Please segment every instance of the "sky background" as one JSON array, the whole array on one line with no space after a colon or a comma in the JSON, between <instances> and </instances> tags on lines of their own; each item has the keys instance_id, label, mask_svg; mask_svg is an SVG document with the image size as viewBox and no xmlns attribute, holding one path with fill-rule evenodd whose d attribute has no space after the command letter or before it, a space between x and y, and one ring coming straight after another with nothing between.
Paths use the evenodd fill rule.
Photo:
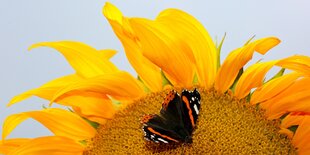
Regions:
<instances>
[{"instance_id":1,"label":"sky background","mask_svg":"<svg viewBox=\"0 0 310 155\"><path fill-rule=\"evenodd\" d=\"M102 8L105 2L104 0L93 0L89 1L81 0L29 0L25 1L9 0L1 0L0 11L0 74L0 124L2 125L5 118L10 114L26 111L42 109L42 105L47 105L48 101L39 99L34 97L17 104L9 108L5 106L13 96L33 88L35 88L51 80L74 72L67 62L59 53L52 49L46 48L39 48L35 49L30 52L26 49L32 44L44 41L51 41L70 40L83 42L92 46L98 49L114 49L119 52L112 60L120 69L128 71L134 75L136 74L127 61L120 43L106 20L102 14ZM165 1L153 0L132 0L128 1L120 0L111 0L110 2L117 6L126 16L144 17L154 19L159 12L167 8L178 8L191 14L197 18L207 29L213 38L221 38L225 32L228 34L222 49L222 57L226 57L229 52L235 48L242 46L248 39L254 35L258 38L270 36L278 36L283 42L263 57L257 54L255 56L256 60L263 58L263 61L282 58L296 54L301 54L310 56L310 17L310 0L239 0L219 0L215 1L207 0L169 0ZM9 137L36 137L46 135L51 135L51 133L41 125L35 121L29 119L17 127Z\"/></svg>"}]
</instances>

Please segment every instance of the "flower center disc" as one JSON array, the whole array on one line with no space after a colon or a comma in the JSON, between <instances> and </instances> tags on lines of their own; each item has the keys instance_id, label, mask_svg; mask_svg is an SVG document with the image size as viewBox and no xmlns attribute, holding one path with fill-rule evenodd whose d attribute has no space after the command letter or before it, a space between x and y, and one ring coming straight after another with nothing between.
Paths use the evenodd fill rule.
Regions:
<instances>
[{"instance_id":1,"label":"flower center disc","mask_svg":"<svg viewBox=\"0 0 310 155\"><path fill-rule=\"evenodd\" d=\"M152 142L148 142L144 140L140 120L144 114L158 114L160 110L162 102L166 95L167 91L156 93L152 93L127 107L116 114L114 119L109 121L98 129L98 133L89 144L89 150L83 154L90 155L115 154L183 154L272 154L297 154L289 139L284 135L278 134L280 121L272 121L268 120L264 117L263 112L254 106L250 106L246 101L234 99L228 95L220 94L213 90L208 91L200 89L201 99L201 108L196 128L193 133L193 143L188 145L176 144L156 144Z\"/></svg>"}]
</instances>

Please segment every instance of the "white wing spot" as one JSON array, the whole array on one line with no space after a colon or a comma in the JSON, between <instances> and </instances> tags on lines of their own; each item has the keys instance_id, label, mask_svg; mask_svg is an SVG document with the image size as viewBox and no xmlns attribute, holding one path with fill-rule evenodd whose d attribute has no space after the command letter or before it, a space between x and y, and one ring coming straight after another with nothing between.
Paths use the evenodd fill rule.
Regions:
<instances>
[{"instance_id":1,"label":"white wing spot","mask_svg":"<svg viewBox=\"0 0 310 155\"><path fill-rule=\"evenodd\" d=\"M158 140L164 143L168 143L169 142L161 138L158 138Z\"/></svg>"},{"instance_id":2,"label":"white wing spot","mask_svg":"<svg viewBox=\"0 0 310 155\"><path fill-rule=\"evenodd\" d=\"M193 97L190 99L193 101L195 101L195 98Z\"/></svg>"},{"instance_id":3,"label":"white wing spot","mask_svg":"<svg viewBox=\"0 0 310 155\"><path fill-rule=\"evenodd\" d=\"M199 112L198 108L196 104L194 104L194 109L198 116Z\"/></svg>"}]
</instances>

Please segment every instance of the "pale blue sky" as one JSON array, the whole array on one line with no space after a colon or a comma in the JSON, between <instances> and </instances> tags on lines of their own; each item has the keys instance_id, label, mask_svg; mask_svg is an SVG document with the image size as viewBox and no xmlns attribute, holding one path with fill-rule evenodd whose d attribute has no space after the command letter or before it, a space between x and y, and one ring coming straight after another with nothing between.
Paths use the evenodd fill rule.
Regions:
<instances>
[{"instance_id":1,"label":"pale blue sky","mask_svg":"<svg viewBox=\"0 0 310 155\"><path fill-rule=\"evenodd\" d=\"M1 0L0 11L0 69L1 73L0 80L0 124L2 125L4 118L10 114L30 110L41 109L42 105L49 102L34 97L8 108L4 105L15 95L21 93L29 89L37 87L46 82L55 78L74 72L62 56L58 53L51 49L45 48L38 48L28 53L27 49L31 44L43 41L71 40L84 42L98 49L103 49L107 48L119 50L119 53L111 60L122 69L135 74L126 59L121 45L101 12L105 0L92 0L88 1L84 0L29 0L25 1L9 0ZM310 42L309 38L310 34L310 1L308 0L234 0L220 0L216 1L206 0L171 0L167 1L151 0L132 0L128 1L120 0L111 0L110 2L120 8L125 15L153 18L162 10L166 8L179 8L193 15L206 27L213 38L220 37L227 31L227 38L223 47L222 56L226 56L231 50L242 45L247 40L255 34L257 38L271 36L278 36L283 42L263 57L266 60L276 59L295 54L310 55ZM19 126L16 129L9 137L34 137L51 134L50 132L38 123L32 120L27 120ZM257 55L257 59L262 58Z\"/></svg>"}]
</instances>

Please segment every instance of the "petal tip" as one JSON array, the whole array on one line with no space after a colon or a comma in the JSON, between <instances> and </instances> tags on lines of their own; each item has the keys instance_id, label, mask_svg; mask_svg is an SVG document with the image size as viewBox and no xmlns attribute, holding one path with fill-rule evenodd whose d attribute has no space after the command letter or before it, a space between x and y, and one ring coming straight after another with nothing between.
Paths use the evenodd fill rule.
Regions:
<instances>
[{"instance_id":1,"label":"petal tip","mask_svg":"<svg viewBox=\"0 0 310 155\"><path fill-rule=\"evenodd\" d=\"M106 2L103 8L102 12L105 17L109 20L114 20L121 23L122 19L122 15L123 16L121 11L115 6L112 4L108 2Z\"/></svg>"},{"instance_id":2,"label":"petal tip","mask_svg":"<svg viewBox=\"0 0 310 155\"><path fill-rule=\"evenodd\" d=\"M282 41L279 38L275 37L269 37L264 39L256 46L255 50L260 53L263 54L264 54L270 50L272 48L279 44Z\"/></svg>"},{"instance_id":3,"label":"petal tip","mask_svg":"<svg viewBox=\"0 0 310 155\"><path fill-rule=\"evenodd\" d=\"M27 50L30 51L35 48L40 47L40 44L39 46L40 43L34 43L36 44L31 44L33 45L29 46Z\"/></svg>"},{"instance_id":4,"label":"petal tip","mask_svg":"<svg viewBox=\"0 0 310 155\"><path fill-rule=\"evenodd\" d=\"M32 49L44 46L48 46L48 44L52 44L54 42L41 42L33 44L32 45L28 47L28 51L32 50Z\"/></svg>"}]
</instances>

